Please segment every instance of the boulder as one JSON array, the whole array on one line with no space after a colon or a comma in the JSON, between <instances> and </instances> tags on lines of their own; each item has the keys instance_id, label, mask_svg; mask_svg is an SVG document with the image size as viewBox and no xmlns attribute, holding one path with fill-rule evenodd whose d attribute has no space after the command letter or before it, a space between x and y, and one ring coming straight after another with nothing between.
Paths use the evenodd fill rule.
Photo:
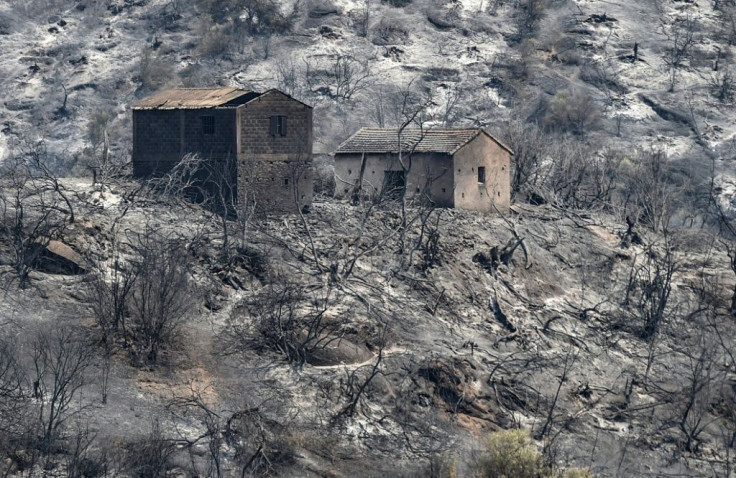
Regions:
<instances>
[{"instance_id":1,"label":"boulder","mask_svg":"<svg viewBox=\"0 0 736 478\"><path fill-rule=\"evenodd\" d=\"M344 338L341 338L326 342L325 346L318 346L308 352L306 359L309 364L317 366L321 366L344 365L360 363L368 361L373 355L364 345L358 345Z\"/></svg>"},{"instance_id":2,"label":"boulder","mask_svg":"<svg viewBox=\"0 0 736 478\"><path fill-rule=\"evenodd\" d=\"M70 247L62 242L54 240L49 240L47 244L39 241L36 245L37 249L33 255L34 259L32 264L33 268L39 271L53 274L74 275L87 273L90 268L85 259Z\"/></svg>"}]
</instances>

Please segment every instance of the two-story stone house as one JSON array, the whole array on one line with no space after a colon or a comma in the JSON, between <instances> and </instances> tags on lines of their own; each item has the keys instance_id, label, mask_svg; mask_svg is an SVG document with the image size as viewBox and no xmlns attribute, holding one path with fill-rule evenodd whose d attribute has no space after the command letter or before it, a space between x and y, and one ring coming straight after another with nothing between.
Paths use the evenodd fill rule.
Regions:
<instances>
[{"instance_id":1,"label":"two-story stone house","mask_svg":"<svg viewBox=\"0 0 736 478\"><path fill-rule=\"evenodd\" d=\"M259 93L236 88L179 88L162 92L139 102L133 106L133 168L135 177L149 177L167 172L187 154L194 154L229 171L232 181L237 183L237 194L239 203L247 199L261 213L283 213L296 211L312 203L312 148L313 140L311 107L277 90Z\"/></svg>"}]
</instances>

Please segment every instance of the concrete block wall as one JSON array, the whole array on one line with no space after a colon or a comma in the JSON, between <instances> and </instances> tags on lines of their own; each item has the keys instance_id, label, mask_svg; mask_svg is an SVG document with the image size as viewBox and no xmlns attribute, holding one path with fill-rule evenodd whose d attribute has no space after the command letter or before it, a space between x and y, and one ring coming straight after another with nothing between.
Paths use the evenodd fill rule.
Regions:
<instances>
[{"instance_id":1,"label":"concrete block wall","mask_svg":"<svg viewBox=\"0 0 736 478\"><path fill-rule=\"evenodd\" d=\"M311 204L313 193L312 147L313 143L312 120L312 109L275 89L263 94L253 101L238 107L239 134L238 181L240 199L255 196L256 211L265 214L293 213ZM270 116L286 116L287 127L285 136L272 136L270 130Z\"/></svg>"},{"instance_id":2,"label":"concrete block wall","mask_svg":"<svg viewBox=\"0 0 736 478\"><path fill-rule=\"evenodd\" d=\"M219 160L229 157L235 158L237 130L235 122L236 112L233 108L212 108L208 109L184 110L133 110L133 117L133 156L134 176L141 177L164 173L169 170L186 154L191 153L198 154L205 159ZM209 115L214 118L214 134L204 134L202 118Z\"/></svg>"},{"instance_id":3,"label":"concrete block wall","mask_svg":"<svg viewBox=\"0 0 736 478\"><path fill-rule=\"evenodd\" d=\"M132 156L134 173L135 177L144 177L165 171L173 166L180 158L181 129L178 111L133 110L133 151Z\"/></svg>"},{"instance_id":4,"label":"concrete block wall","mask_svg":"<svg viewBox=\"0 0 736 478\"><path fill-rule=\"evenodd\" d=\"M293 156L303 155L304 159L311 158L313 141L312 134L312 112L311 108L278 91L272 90L245 105L238 107L240 118L240 147L239 152L250 157L263 157L263 155L280 155L287 154ZM270 116L285 116L287 123L286 136L270 136Z\"/></svg>"},{"instance_id":5,"label":"concrete block wall","mask_svg":"<svg viewBox=\"0 0 736 478\"><path fill-rule=\"evenodd\" d=\"M236 158L237 152L236 135L237 137L236 112L235 108L211 108L213 109L183 110L184 118L184 138L183 151L188 152L194 152L205 158L211 158L216 159L228 157ZM205 134L203 128L203 119L206 115L214 118L214 134Z\"/></svg>"},{"instance_id":6,"label":"concrete block wall","mask_svg":"<svg viewBox=\"0 0 736 478\"><path fill-rule=\"evenodd\" d=\"M311 204L313 193L313 170L311 161L287 161L247 159L241 157L238 166L238 196L242 206L249 207L255 205L256 212L260 214L276 214L293 213L303 210Z\"/></svg>"},{"instance_id":7,"label":"concrete block wall","mask_svg":"<svg viewBox=\"0 0 736 478\"><path fill-rule=\"evenodd\" d=\"M236 180L239 199L245 206L253 199L260 213L283 213L294 212L311 204L313 191L312 148L312 108L278 91L272 89L243 106L186 110L133 110L134 143L133 154L134 173L138 178L164 173L172 168L186 153L195 153L207 160L225 163L229 160L237 160ZM285 116L287 122L286 135L270 135L270 116ZM214 118L214 134L205 134L202 119L206 115Z\"/></svg>"}]
</instances>

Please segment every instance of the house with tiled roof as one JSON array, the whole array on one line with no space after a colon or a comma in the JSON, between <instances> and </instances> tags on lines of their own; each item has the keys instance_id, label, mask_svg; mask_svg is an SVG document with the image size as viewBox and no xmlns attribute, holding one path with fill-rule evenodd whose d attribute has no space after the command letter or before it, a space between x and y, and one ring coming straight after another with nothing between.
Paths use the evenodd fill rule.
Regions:
<instances>
[{"instance_id":1,"label":"house with tiled roof","mask_svg":"<svg viewBox=\"0 0 736 478\"><path fill-rule=\"evenodd\" d=\"M278 90L271 90L260 93L232 87L212 88L178 88L160 92L133 105L133 150L132 159L134 175L142 178L167 174L185 155L195 154L206 161L209 169L222 172L219 176L227 189L227 202L265 213L286 213L295 211L311 204L313 185L312 160L313 128L311 107ZM222 188L215 194L223 194Z\"/></svg>"},{"instance_id":2,"label":"house with tiled roof","mask_svg":"<svg viewBox=\"0 0 736 478\"><path fill-rule=\"evenodd\" d=\"M486 212L507 209L510 203L510 162L513 152L509 147L482 128L460 129L408 129L362 128L340 145L334 153L335 165L336 197L355 199L362 197L399 197L403 196L441 207L449 207Z\"/></svg>"}]
</instances>

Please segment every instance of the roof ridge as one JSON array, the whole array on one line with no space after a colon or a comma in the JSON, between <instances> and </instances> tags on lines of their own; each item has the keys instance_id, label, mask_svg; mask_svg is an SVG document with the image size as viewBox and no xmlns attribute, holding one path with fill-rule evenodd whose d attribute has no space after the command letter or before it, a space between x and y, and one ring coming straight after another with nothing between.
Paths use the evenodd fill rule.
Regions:
<instances>
[{"instance_id":1,"label":"roof ridge","mask_svg":"<svg viewBox=\"0 0 736 478\"><path fill-rule=\"evenodd\" d=\"M226 87L175 87L171 89L182 90L211 90L230 89L244 91L250 91L245 89L241 88L225 86ZM163 90L164 93L167 90Z\"/></svg>"},{"instance_id":2,"label":"roof ridge","mask_svg":"<svg viewBox=\"0 0 736 478\"><path fill-rule=\"evenodd\" d=\"M396 153L400 150L419 152L436 152L452 154L469 142L484 132L483 127L455 128L407 128L403 129L395 128L362 127L337 147L336 153L359 153L363 152L380 153ZM400 138L401 142L396 141Z\"/></svg>"},{"instance_id":3,"label":"roof ridge","mask_svg":"<svg viewBox=\"0 0 736 478\"><path fill-rule=\"evenodd\" d=\"M232 86L218 87L206 87L188 88L176 87L163 90L143 99L132 105L132 109L188 109L215 108L223 106L240 98L247 98L258 93L244 89L238 88Z\"/></svg>"}]
</instances>

